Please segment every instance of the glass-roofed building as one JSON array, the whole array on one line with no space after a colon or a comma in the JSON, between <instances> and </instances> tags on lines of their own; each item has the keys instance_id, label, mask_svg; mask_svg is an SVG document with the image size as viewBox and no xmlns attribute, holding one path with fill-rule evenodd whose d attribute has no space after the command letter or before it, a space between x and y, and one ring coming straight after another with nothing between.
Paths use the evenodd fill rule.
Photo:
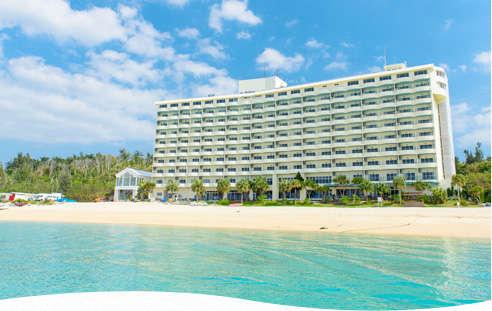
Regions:
<instances>
[{"instance_id":1,"label":"glass-roofed building","mask_svg":"<svg viewBox=\"0 0 492 311\"><path fill-rule=\"evenodd\" d=\"M114 201L128 200L133 199L136 197L139 186L140 183L144 181L151 182L152 173L150 172L127 168L116 174L116 182L114 196Z\"/></svg>"}]
</instances>

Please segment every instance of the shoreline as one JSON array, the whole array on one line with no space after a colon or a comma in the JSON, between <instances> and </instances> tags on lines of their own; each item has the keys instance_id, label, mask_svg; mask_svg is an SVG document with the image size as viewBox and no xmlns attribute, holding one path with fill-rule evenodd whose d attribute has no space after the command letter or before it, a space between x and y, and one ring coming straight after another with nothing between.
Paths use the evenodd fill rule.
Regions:
<instances>
[{"instance_id":1,"label":"shoreline","mask_svg":"<svg viewBox=\"0 0 492 311\"><path fill-rule=\"evenodd\" d=\"M45 206L35 206L13 207L0 211L0 221L56 222L75 223L114 224L209 228L292 231L392 235L469 238L491 238L491 208L444 208L440 207L410 208L403 207L389 208L340 208L281 206L196 206L141 202L137 203L123 202L105 202L103 203L67 203Z\"/></svg>"}]
</instances>

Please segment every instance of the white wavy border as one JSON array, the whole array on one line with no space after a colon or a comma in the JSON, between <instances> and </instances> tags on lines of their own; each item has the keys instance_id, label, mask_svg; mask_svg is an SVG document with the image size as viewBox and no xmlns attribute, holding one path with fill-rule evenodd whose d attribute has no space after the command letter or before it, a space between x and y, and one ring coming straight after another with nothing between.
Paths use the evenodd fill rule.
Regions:
<instances>
[{"instance_id":1,"label":"white wavy border","mask_svg":"<svg viewBox=\"0 0 492 311\"><path fill-rule=\"evenodd\" d=\"M59 311L64 310L77 311L102 311L115 310L122 311L133 310L158 311L166 310L189 311L248 311L252 310L259 311L299 311L332 310L336 309L322 309L286 306L252 301L248 300L201 294L162 292L138 292L100 292L80 293L60 294L19 298L0 300L0 310L11 311ZM428 309L417 309L422 311L429 310L458 311L471 310L492 310L492 301L452 307Z\"/></svg>"}]
</instances>

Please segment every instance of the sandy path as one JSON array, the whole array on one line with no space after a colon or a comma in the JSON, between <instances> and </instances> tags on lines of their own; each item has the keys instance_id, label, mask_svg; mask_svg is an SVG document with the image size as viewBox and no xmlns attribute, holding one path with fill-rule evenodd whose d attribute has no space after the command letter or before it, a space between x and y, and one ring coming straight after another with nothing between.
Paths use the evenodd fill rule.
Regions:
<instances>
[{"instance_id":1,"label":"sandy path","mask_svg":"<svg viewBox=\"0 0 492 311\"><path fill-rule=\"evenodd\" d=\"M161 203L109 203L67 203L50 206L35 206L15 207L5 210L0 210L0 221L35 221L88 223L153 225L222 228L280 230L378 234L486 238L491 238L491 208L329 208L288 206L284 207L237 207L168 205Z\"/></svg>"}]
</instances>

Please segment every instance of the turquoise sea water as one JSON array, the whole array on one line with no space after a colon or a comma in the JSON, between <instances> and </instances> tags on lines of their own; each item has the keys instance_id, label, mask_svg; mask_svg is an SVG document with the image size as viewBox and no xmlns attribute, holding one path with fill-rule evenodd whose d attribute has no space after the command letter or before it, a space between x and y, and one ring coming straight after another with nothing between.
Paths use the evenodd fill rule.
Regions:
<instances>
[{"instance_id":1,"label":"turquoise sea water","mask_svg":"<svg viewBox=\"0 0 492 311\"><path fill-rule=\"evenodd\" d=\"M141 226L44 223L0 222L0 299L38 295L78 292L107 291L164 291L209 294L296 306L341 309L407 309L441 307L491 300L491 265L490 240L443 238L429 238L242 230L179 228Z\"/></svg>"}]
</instances>

